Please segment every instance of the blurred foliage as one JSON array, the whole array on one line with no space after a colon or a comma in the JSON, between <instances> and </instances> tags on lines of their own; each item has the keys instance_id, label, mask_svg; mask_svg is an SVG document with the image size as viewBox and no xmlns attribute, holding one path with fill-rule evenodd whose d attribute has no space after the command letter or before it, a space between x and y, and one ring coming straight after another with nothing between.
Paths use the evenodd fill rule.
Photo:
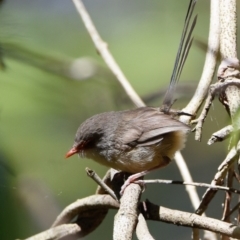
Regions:
<instances>
[{"instance_id":1,"label":"blurred foliage","mask_svg":"<svg viewBox=\"0 0 240 240\"><path fill-rule=\"evenodd\" d=\"M0 177L1 181L0 192L1 213L0 218L1 228L0 239L12 239L28 237L49 227L57 215L64 207L77 199L94 193L96 187L92 180L88 179L84 170L86 166L94 169L102 176L107 169L91 161L74 158L70 160L64 160L65 153L71 147L77 127L85 119L96 113L133 107L121 88L98 55L71 1L43 0L6 0L0 11L0 84L1 120ZM122 69L138 93L143 96L148 95L168 85L180 38L188 1L164 0L145 1L134 0L112 1L108 0L94 1L87 0L86 6L104 40L108 42L109 47ZM214 130L227 123L227 118L216 109L222 110L221 105L212 112L213 120L206 122L203 143L196 143L191 135L184 153L196 181L209 182L224 155L225 142L205 150L206 140ZM192 211L187 194L181 187L167 186L149 186L145 194L153 201L166 206L188 211ZM205 55L193 46L182 74L182 81L197 82L200 76ZM177 235L179 240L189 238L190 230L152 222L149 227L157 239L160 226L162 239L173 239ZM209 1L199 1L196 10L199 15L194 35L207 40L209 5ZM114 212L111 212L100 228L85 239L111 239ZM170 179L181 179L174 163L149 178L158 177ZM76 80L72 67L83 69L82 74L89 73L86 78ZM219 206L209 210L210 215L219 217ZM87 60L87 65L73 65L78 60ZM158 97L150 105L160 106L161 101ZM176 108L186 105L186 101L177 101ZM156 187L160 189L156 197ZM204 167L204 177L201 171Z\"/></svg>"}]
</instances>

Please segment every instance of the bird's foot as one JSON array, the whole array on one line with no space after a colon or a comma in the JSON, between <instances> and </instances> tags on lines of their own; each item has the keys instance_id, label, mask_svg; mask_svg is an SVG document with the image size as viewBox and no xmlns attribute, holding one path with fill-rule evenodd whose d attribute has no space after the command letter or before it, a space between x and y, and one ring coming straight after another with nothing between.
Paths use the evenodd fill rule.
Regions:
<instances>
[{"instance_id":1,"label":"bird's foot","mask_svg":"<svg viewBox=\"0 0 240 240\"><path fill-rule=\"evenodd\" d=\"M144 181L140 180L139 181L139 177L142 177L138 175L140 174L134 174L128 177L128 178L122 186L121 188L120 195L122 196L127 186L128 186L132 183L135 183L140 185L143 189L143 191L145 190L145 186Z\"/></svg>"}]
</instances>

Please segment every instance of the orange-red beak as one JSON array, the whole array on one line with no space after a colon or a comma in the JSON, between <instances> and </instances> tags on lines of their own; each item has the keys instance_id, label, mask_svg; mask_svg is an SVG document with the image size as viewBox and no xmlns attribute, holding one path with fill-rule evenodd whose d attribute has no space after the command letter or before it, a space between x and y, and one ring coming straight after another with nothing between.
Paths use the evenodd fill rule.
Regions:
<instances>
[{"instance_id":1,"label":"orange-red beak","mask_svg":"<svg viewBox=\"0 0 240 240\"><path fill-rule=\"evenodd\" d=\"M72 148L66 153L65 158L68 158L73 155L77 153L78 151L77 147L74 147Z\"/></svg>"}]
</instances>

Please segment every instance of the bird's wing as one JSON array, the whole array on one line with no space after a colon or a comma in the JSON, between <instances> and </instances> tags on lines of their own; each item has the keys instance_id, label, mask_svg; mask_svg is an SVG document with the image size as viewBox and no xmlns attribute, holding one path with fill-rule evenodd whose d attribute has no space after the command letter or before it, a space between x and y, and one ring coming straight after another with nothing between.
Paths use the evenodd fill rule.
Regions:
<instances>
[{"instance_id":1,"label":"bird's wing","mask_svg":"<svg viewBox=\"0 0 240 240\"><path fill-rule=\"evenodd\" d=\"M170 132L179 131L188 131L189 127L186 125L175 119L170 116L158 111L157 109L151 108L144 108L139 110L133 115L131 119L127 119L127 121L123 121L122 128L121 132L123 133L121 139L121 143L130 145L135 142L145 146L155 144L159 142L163 139L163 135Z\"/></svg>"}]
</instances>

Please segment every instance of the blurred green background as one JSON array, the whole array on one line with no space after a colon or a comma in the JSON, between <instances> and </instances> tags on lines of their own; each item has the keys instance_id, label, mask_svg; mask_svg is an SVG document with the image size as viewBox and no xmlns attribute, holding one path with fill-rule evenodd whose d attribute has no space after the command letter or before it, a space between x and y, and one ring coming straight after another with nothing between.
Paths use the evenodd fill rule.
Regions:
<instances>
[{"instance_id":1,"label":"blurred green background","mask_svg":"<svg viewBox=\"0 0 240 240\"><path fill-rule=\"evenodd\" d=\"M64 160L64 155L72 145L75 133L80 123L94 114L105 111L133 108L133 104L129 101L121 87L109 72L101 58L97 53L72 2L63 0L5 0L0 9L0 56L5 68L0 73L0 134L1 138L0 153L0 239L23 239L48 228L63 208L77 199L91 195L95 192L96 184L86 176L85 167L90 167L103 177L107 169L90 160L80 159L76 156L68 160ZM107 42L110 50L134 88L144 98L167 87L170 78L188 4L188 0L181 1L173 0L154 0L150 1L138 0L89 0L84 2L103 39ZM227 149L227 143L219 143L209 148L206 143L211 134L228 123L228 118L220 104L216 101L205 125L202 143L195 142L192 133L183 152L195 181L210 182L218 166L225 156ZM148 187L142 197L164 206L186 211L194 211L183 186L175 186L153 185ZM196 85L200 77L205 55L194 43L183 71L180 83L190 85L182 92L177 94L176 108L181 108L186 104L193 92L192 86ZM163 223L149 222L149 228L155 238L168 239L190 239L191 230ZM199 15L194 35L196 39L207 41L209 18L209 1L203 0L197 3L195 12ZM112 235L114 211L110 211L107 217L97 230L84 239L111 239ZM146 177L181 180L178 170L174 162L166 168ZM207 212L209 216L221 218L222 192L210 205ZM161 95L152 100L147 105L157 106L161 105ZM202 194L204 190L200 189L198 193Z\"/></svg>"}]
</instances>

